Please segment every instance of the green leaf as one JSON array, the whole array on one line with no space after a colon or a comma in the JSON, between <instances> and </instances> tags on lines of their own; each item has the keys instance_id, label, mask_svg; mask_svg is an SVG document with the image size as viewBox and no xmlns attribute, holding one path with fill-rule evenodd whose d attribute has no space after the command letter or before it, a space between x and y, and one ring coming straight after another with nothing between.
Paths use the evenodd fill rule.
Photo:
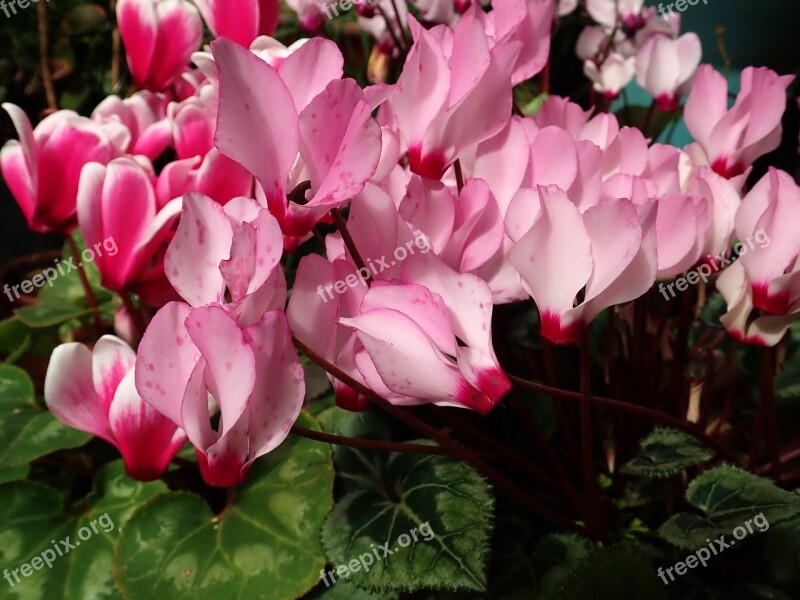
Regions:
<instances>
[{"instance_id":1,"label":"green leaf","mask_svg":"<svg viewBox=\"0 0 800 600\"><path fill-rule=\"evenodd\" d=\"M71 268L71 263L63 262L56 268L57 274L51 281L52 285L44 282L37 297L37 304L17 309L13 312L24 325L35 329L52 327L89 316L97 311L89 307L78 269ZM87 261L79 256L86 248L79 234L75 234L79 257L77 261L73 259L67 246L64 251L64 258L83 268L101 311L109 311L113 306L113 295L100 286L100 275L93 261ZM101 245L99 252L104 251Z\"/></svg>"},{"instance_id":2,"label":"green leaf","mask_svg":"<svg viewBox=\"0 0 800 600\"><path fill-rule=\"evenodd\" d=\"M330 448L325 444L292 436L277 449L256 462L245 485L229 490L229 504L216 516L201 498L187 493L160 494L138 510L126 525L115 548L115 572L120 589L127 598L181 598L185 599L248 598L276 600L297 598L318 584L325 560L319 540L320 529L332 505L333 472ZM298 424L319 430L316 422L304 412Z\"/></svg>"},{"instance_id":3,"label":"green leaf","mask_svg":"<svg viewBox=\"0 0 800 600\"><path fill-rule=\"evenodd\" d=\"M725 535L730 539L735 528L745 526L746 521L761 513L771 526L800 515L800 494L783 490L770 481L735 467L725 465L706 472L691 482L687 490L686 498L688 502L702 511L703 515L691 513L680 513L673 516L662 525L658 533L674 545L687 549L695 549L708 544L706 540ZM753 527L754 533L759 530Z\"/></svg>"},{"instance_id":4,"label":"green leaf","mask_svg":"<svg viewBox=\"0 0 800 600\"><path fill-rule=\"evenodd\" d=\"M701 444L693 437L679 430L657 428L641 442L641 453L622 468L623 473L651 478L666 478L674 476L688 467L704 463L714 456L713 452Z\"/></svg>"},{"instance_id":5,"label":"green leaf","mask_svg":"<svg viewBox=\"0 0 800 600\"><path fill-rule=\"evenodd\" d=\"M341 580L326 587L323 585L312 592L304 598L307 600L398 600L400 594L391 592L377 593L372 593L362 590L345 580Z\"/></svg>"},{"instance_id":6,"label":"green leaf","mask_svg":"<svg viewBox=\"0 0 800 600\"><path fill-rule=\"evenodd\" d=\"M350 492L338 502L323 528L323 544L333 569L345 565L353 565L353 572L343 578L368 591L414 591L426 588L483 591L486 586L486 565L492 526L494 501L489 484L470 467L447 456L365 452L358 449L341 447L336 449L335 459L342 488ZM327 431L343 435L379 438L386 435L386 425L371 413L352 414L333 407L319 416ZM363 566L355 567L359 559L368 562L370 557L375 559L367 572Z\"/></svg>"},{"instance_id":7,"label":"green leaf","mask_svg":"<svg viewBox=\"0 0 800 600\"><path fill-rule=\"evenodd\" d=\"M62 424L49 413L38 406L35 401L33 384L26 372L16 367L8 365L0 365L0 467L20 466L57 450L78 447L87 442L91 436Z\"/></svg>"},{"instance_id":8,"label":"green leaf","mask_svg":"<svg viewBox=\"0 0 800 600\"><path fill-rule=\"evenodd\" d=\"M549 98L549 93L543 92L528 102L520 108L521 112L525 115L531 117L535 116L539 111L547 98Z\"/></svg>"},{"instance_id":9,"label":"green leaf","mask_svg":"<svg viewBox=\"0 0 800 600\"><path fill-rule=\"evenodd\" d=\"M48 357L52 352L53 346L57 339L55 330L41 329L33 329L23 324L18 317L14 316L0 322L0 352L20 357L29 354L41 357ZM24 348L24 353L20 353L20 348Z\"/></svg>"},{"instance_id":10,"label":"green leaf","mask_svg":"<svg viewBox=\"0 0 800 600\"><path fill-rule=\"evenodd\" d=\"M23 572L11 573L12 586L9 597L27 600L38 598L73 600L116 600L120 598L112 579L112 546L119 532L136 506L167 488L162 482L140 483L126 478L122 461L117 461L102 468L96 478L94 492L76 507L65 510L63 498L58 491L35 482L15 482L0 486L0 495L5 501L0 507L0 522L4 523L0 537L0 569L13 570L50 550L51 569L46 564L25 577ZM60 544L68 537L68 544ZM62 550L62 557L54 547Z\"/></svg>"},{"instance_id":11,"label":"green leaf","mask_svg":"<svg viewBox=\"0 0 800 600\"><path fill-rule=\"evenodd\" d=\"M26 479L29 471L29 465L18 465L20 466L4 467L0 467L0 483L15 481Z\"/></svg>"},{"instance_id":12,"label":"green leaf","mask_svg":"<svg viewBox=\"0 0 800 600\"><path fill-rule=\"evenodd\" d=\"M549 596L567 600L659 600L668 598L665 586L640 545L632 543L624 542L615 546L596 550L588 555L563 579L561 593L557 596Z\"/></svg>"}]
</instances>

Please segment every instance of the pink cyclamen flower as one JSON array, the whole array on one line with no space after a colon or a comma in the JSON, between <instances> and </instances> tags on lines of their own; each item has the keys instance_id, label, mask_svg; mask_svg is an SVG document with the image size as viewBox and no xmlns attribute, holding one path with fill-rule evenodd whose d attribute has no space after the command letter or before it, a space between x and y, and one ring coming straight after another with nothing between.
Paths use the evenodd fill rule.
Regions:
<instances>
[{"instance_id":1,"label":"pink cyclamen flower","mask_svg":"<svg viewBox=\"0 0 800 600\"><path fill-rule=\"evenodd\" d=\"M782 339L790 325L800 317L800 230L796 217L800 204L800 188L788 173L772 168L744 198L736 216L735 236L738 240L733 249L739 258L721 274L716 286L727 302L728 311L720 320L734 338L753 345L774 346Z\"/></svg>"},{"instance_id":2,"label":"pink cyclamen flower","mask_svg":"<svg viewBox=\"0 0 800 600\"><path fill-rule=\"evenodd\" d=\"M280 10L278 0L194 0L211 32L217 37L226 37L244 46L248 46L259 36L272 34L277 26Z\"/></svg>"},{"instance_id":3,"label":"pink cyclamen flower","mask_svg":"<svg viewBox=\"0 0 800 600\"><path fill-rule=\"evenodd\" d=\"M200 46L203 30L202 21L196 7L187 0L118 0L116 11L120 34L125 47L129 67L136 86L153 91L163 91L175 82L189 62L191 54Z\"/></svg>"},{"instance_id":4,"label":"pink cyclamen flower","mask_svg":"<svg viewBox=\"0 0 800 600\"><path fill-rule=\"evenodd\" d=\"M513 247L509 255L511 261L521 275L524 286L536 303L540 313L542 335L554 343L574 343L580 339L589 323L605 308L635 299L645 293L654 283L657 270L655 212L653 202L643 201L635 205L628 199L607 200L580 212L564 191L554 186L538 188L539 206L530 207L536 214L534 223Z\"/></svg>"},{"instance_id":5,"label":"pink cyclamen flower","mask_svg":"<svg viewBox=\"0 0 800 600\"><path fill-rule=\"evenodd\" d=\"M158 312L148 328L140 345L137 359L136 386L145 401L174 424L182 428L195 448L203 478L211 486L228 487L244 483L254 460L276 448L286 437L301 411L305 390L302 368L295 352L285 315L282 311L266 312L250 327L241 327L221 305L213 304L194 309L187 304L176 302L167 305ZM216 428L212 426L211 419L218 411L220 415Z\"/></svg>"},{"instance_id":6,"label":"pink cyclamen flower","mask_svg":"<svg viewBox=\"0 0 800 600\"><path fill-rule=\"evenodd\" d=\"M342 55L331 41L316 38L297 50L282 62L277 70L246 49L225 39L217 40L211 45L220 75L220 107L215 143L222 153L242 165L255 176L262 188L270 211L278 220L284 233L291 236L305 236L319 219L332 208L344 206L376 172L382 148L381 128L371 115L371 108L359 86L351 79L341 79ZM305 195L306 203L289 202L287 195L305 180L312 185Z\"/></svg>"},{"instance_id":7,"label":"pink cyclamen flower","mask_svg":"<svg viewBox=\"0 0 800 600\"><path fill-rule=\"evenodd\" d=\"M627 30L634 31L642 27L645 20L642 14L643 10L644 0L587 0L586 4L589 14L597 22L610 28L620 25Z\"/></svg>"},{"instance_id":8,"label":"pink cyclamen flower","mask_svg":"<svg viewBox=\"0 0 800 600\"><path fill-rule=\"evenodd\" d=\"M792 75L782 76L765 67L744 69L741 76L741 89L732 108L728 109L728 85L726 79L710 65L702 65L698 70L686 104L684 114L687 128L698 144L686 148L696 164L709 164L715 172L728 178L732 178L744 173L756 159L778 147L782 133L781 119L786 106L786 89L794 79Z\"/></svg>"},{"instance_id":9,"label":"pink cyclamen flower","mask_svg":"<svg viewBox=\"0 0 800 600\"><path fill-rule=\"evenodd\" d=\"M693 75L699 66L702 54L702 49L699 37L693 33L688 33L674 40L664 36L655 36L649 39L640 50L636 58L636 74L639 85L648 91L655 100L658 110L671 111L679 108L681 98L690 88Z\"/></svg>"},{"instance_id":10,"label":"pink cyclamen flower","mask_svg":"<svg viewBox=\"0 0 800 600\"><path fill-rule=\"evenodd\" d=\"M743 199L736 216L735 231L737 239L742 243L752 243L753 236L760 235L762 244L751 252L744 251L739 259L752 286L754 306L765 312L775 314L785 314L800 302L800 275L796 272L798 259L800 255L800 225L797 216L800 211L800 188L789 174L771 167L768 172Z\"/></svg>"},{"instance_id":11,"label":"pink cyclamen flower","mask_svg":"<svg viewBox=\"0 0 800 600\"><path fill-rule=\"evenodd\" d=\"M157 159L172 142L172 133L167 115L168 100L165 95L142 90L123 100L115 95L109 96L100 103L92 113L91 119L99 123L118 123L125 127L130 134L124 145L119 148L120 152L135 155L143 155L152 161Z\"/></svg>"},{"instance_id":12,"label":"pink cyclamen flower","mask_svg":"<svg viewBox=\"0 0 800 600\"><path fill-rule=\"evenodd\" d=\"M619 94L630 82L633 78L635 73L635 57L626 58L620 54L613 52L599 65L591 60L584 61L584 74L592 81L595 91L602 93L607 100L615 99Z\"/></svg>"},{"instance_id":13,"label":"pink cyclamen flower","mask_svg":"<svg viewBox=\"0 0 800 600\"><path fill-rule=\"evenodd\" d=\"M427 31L410 17L415 43L409 53L395 91L389 102L396 117L400 135L407 145L411 171L424 177L440 179L462 152L495 135L505 127L511 115L511 74L522 47L521 42L515 41L491 46L482 25L472 15L464 15L452 32L448 29Z\"/></svg>"},{"instance_id":14,"label":"pink cyclamen flower","mask_svg":"<svg viewBox=\"0 0 800 600\"><path fill-rule=\"evenodd\" d=\"M9 141L0 152L0 169L6 182L32 230L38 232L68 233L77 225L76 199L82 168L90 161L106 163L117 154L117 149L98 124L71 111L59 111L42 120L34 131L26 114L19 107L5 102L2 106L10 115L19 135L19 141Z\"/></svg>"},{"instance_id":15,"label":"pink cyclamen flower","mask_svg":"<svg viewBox=\"0 0 800 600\"><path fill-rule=\"evenodd\" d=\"M164 273L163 258L165 247L169 240L174 222L180 212L181 202L177 199L159 209L156 198L152 174L138 163L128 158L118 158L105 165L91 163L84 168L78 194L78 218L87 247L102 248L96 254L95 262L105 287L115 292L134 291L148 304L159 306L176 297Z\"/></svg>"},{"instance_id":16,"label":"pink cyclamen flower","mask_svg":"<svg viewBox=\"0 0 800 600\"><path fill-rule=\"evenodd\" d=\"M99 340L92 351L80 343L69 343L58 346L52 354L46 375L44 396L48 407L55 417L69 426L102 438L117 447L122 455L128 475L135 480L146 481L159 479L176 453L186 441L186 435L171 422L142 401L136 390L134 369L136 354L127 344L117 337L106 335Z\"/></svg>"},{"instance_id":17,"label":"pink cyclamen flower","mask_svg":"<svg viewBox=\"0 0 800 600\"><path fill-rule=\"evenodd\" d=\"M175 289L187 303L196 308L211 304L222 304L244 328L255 324L266 311L284 308L286 299L286 282L279 263L283 248L280 227L273 216L250 198L237 198L222 207L211 199L198 193L188 193L184 198L182 217L165 259L166 274Z\"/></svg>"},{"instance_id":18,"label":"pink cyclamen flower","mask_svg":"<svg viewBox=\"0 0 800 600\"><path fill-rule=\"evenodd\" d=\"M512 85L516 85L538 74L547 63L550 52L550 36L554 18L555 4L553 0L496 0L492 4L492 11L488 13L477 3L473 4L471 10L467 12L482 21L491 46L516 41L520 42L522 46L513 69L511 79Z\"/></svg>"}]
</instances>

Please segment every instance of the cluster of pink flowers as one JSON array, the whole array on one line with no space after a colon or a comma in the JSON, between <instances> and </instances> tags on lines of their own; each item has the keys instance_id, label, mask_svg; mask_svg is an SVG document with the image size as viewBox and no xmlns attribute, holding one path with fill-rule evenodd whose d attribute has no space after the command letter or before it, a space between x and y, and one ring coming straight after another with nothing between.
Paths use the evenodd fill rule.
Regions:
<instances>
[{"instance_id":1,"label":"cluster of pink flowers","mask_svg":"<svg viewBox=\"0 0 800 600\"><path fill-rule=\"evenodd\" d=\"M511 389L491 343L493 306L532 298L540 312L542 336L556 343L576 343L599 312L643 296L658 279L672 278L761 229L772 244L752 251L721 273L718 285L729 306L722 323L738 338L753 344L775 344L800 312L800 187L785 173L773 169L747 194L742 187L754 161L778 146L788 78L761 67L744 70L740 94L729 109L726 79L707 64L697 69L700 48L692 34L682 37L638 1L588 0L588 9L599 25L584 32L579 47L597 89L610 97L636 73L661 108L674 108L689 89L684 118L696 142L685 149L650 142L638 128L622 127L611 113L586 111L566 98L549 97L534 118L513 112L512 87L538 74L548 61L552 21L571 7L548 0L497 0L491 13L476 3L419 2L419 9L440 24L427 29L408 15L412 44L397 84L362 87L343 76L343 57L334 42L318 37L286 47L268 36L276 24L277 3L238 0L236 10L218 0L198 0L199 12L186 0L119 0L117 11L131 73L140 90L125 100L110 96L87 118L60 110L33 128L19 107L5 105L20 134L0 154L3 175L33 230L67 233L79 226L88 245L112 236L121 251L97 262L106 289L129 294L158 309L136 352L118 337L104 337L90 350L78 344L64 344L53 353L45 398L57 418L118 445L132 477L157 478L186 438L194 445L205 480L226 487L243 482L253 461L282 443L302 409L306 386L292 337L392 404L459 406L487 414ZM348 207L348 241L338 232L325 237L325 254L302 257L289 300L280 258L312 238L317 224ZM432 250L407 257L326 303L317 290L357 273L364 259L389 256L424 233ZM360 392L331 376L339 406L358 411L369 402ZM217 38L201 53L202 17ZM152 161L167 154L173 161L157 171Z\"/></svg>"}]
</instances>

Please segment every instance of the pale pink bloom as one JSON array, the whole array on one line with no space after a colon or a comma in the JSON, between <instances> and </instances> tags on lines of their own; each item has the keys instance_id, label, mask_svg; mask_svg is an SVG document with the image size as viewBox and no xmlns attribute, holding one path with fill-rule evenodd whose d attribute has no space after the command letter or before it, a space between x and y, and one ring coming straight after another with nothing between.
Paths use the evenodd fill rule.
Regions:
<instances>
[{"instance_id":1,"label":"pale pink bloom","mask_svg":"<svg viewBox=\"0 0 800 600\"><path fill-rule=\"evenodd\" d=\"M411 171L425 177L439 180L463 151L495 135L505 127L511 115L511 74L521 48L521 42L511 42L491 47L482 26L474 17L465 14L453 31L443 27L429 32L410 18L411 28L416 40L406 60L405 67L389 102L397 122L399 132L408 150Z\"/></svg>"},{"instance_id":2,"label":"pale pink bloom","mask_svg":"<svg viewBox=\"0 0 800 600\"><path fill-rule=\"evenodd\" d=\"M152 174L131 158L118 158L105 165L90 163L84 168L78 193L77 206L78 219L87 247L99 247L101 251L96 252L95 264L101 275L103 286L115 292L134 291L148 304L159 306L174 298L175 294L164 275L163 254L172 232L172 226L180 211L180 200L176 200L161 208L157 204ZM104 244L114 244L110 251Z\"/></svg>"},{"instance_id":3,"label":"pale pink bloom","mask_svg":"<svg viewBox=\"0 0 800 600\"><path fill-rule=\"evenodd\" d=\"M168 118L171 125L175 148L178 159L204 157L213 147L219 101L218 90L216 86L209 82L204 84L198 89L196 94L183 101L170 103L168 107Z\"/></svg>"},{"instance_id":4,"label":"pale pink bloom","mask_svg":"<svg viewBox=\"0 0 800 600\"><path fill-rule=\"evenodd\" d=\"M316 38L303 46L281 63L278 71L244 48L224 39L216 40L212 46L221 77L219 118L215 142L220 151L246 168L259 181L271 213L278 219L285 234L292 236L305 236L316 222L332 208L344 206L374 175L379 163L382 146L381 128L371 115L371 107L357 83L349 79L341 80L342 55L331 41ZM287 194L304 181L311 181L304 205L288 201Z\"/></svg>"},{"instance_id":5,"label":"pale pink bloom","mask_svg":"<svg viewBox=\"0 0 800 600\"><path fill-rule=\"evenodd\" d=\"M399 208L400 213L406 221L424 233L432 241L434 250L446 264L460 273L474 272L488 262L502 248L504 235L503 219L498 204L486 182L480 179L470 179L457 197L440 182L415 176L409 186L408 195Z\"/></svg>"},{"instance_id":6,"label":"pale pink bloom","mask_svg":"<svg viewBox=\"0 0 800 600\"><path fill-rule=\"evenodd\" d=\"M543 69L549 59L550 45L550 35L553 24L555 7L553 0L495 0L492 4L492 12L486 13L476 4L467 14L472 15L482 21L487 35L490 41L490 47L516 41L523 44L512 71L511 82L515 85L533 77Z\"/></svg>"},{"instance_id":7,"label":"pale pink bloom","mask_svg":"<svg viewBox=\"0 0 800 600\"><path fill-rule=\"evenodd\" d=\"M398 215L390 198L369 184L363 193L354 199L348 224L353 240L370 272L370 288L359 282L359 273L336 235L328 235L328 256L332 263L312 255L301 261L287 312L294 335L349 374L395 404L433 403L469 407L482 412L490 410L509 388L491 347L492 292L482 280L470 274L459 274L431 252L439 242L421 238ZM362 409L366 401L346 385L334 381L338 403L345 408ZM426 360L433 370L420 379L415 366ZM406 258L398 263L394 252L402 246ZM409 345L415 348L406 359L399 359ZM405 365L402 369L389 366L394 361ZM457 349L453 345L457 337L462 342ZM395 329L402 320L402 330ZM440 209L431 203L431 210Z\"/></svg>"},{"instance_id":8,"label":"pale pink bloom","mask_svg":"<svg viewBox=\"0 0 800 600\"><path fill-rule=\"evenodd\" d=\"M303 371L293 346L285 315L279 309L264 313L250 326L240 327L226 309L216 304L193 308L184 303L174 302L162 308L152 320L139 347L136 371L136 388L149 405L185 431L196 452L201 472L207 484L220 487L236 486L246 480L253 461L279 446L286 437L301 411L305 390ZM219 411L220 416L216 431L211 424L211 419Z\"/></svg>"},{"instance_id":9,"label":"pale pink bloom","mask_svg":"<svg viewBox=\"0 0 800 600\"><path fill-rule=\"evenodd\" d=\"M590 25L584 28L579 35L576 45L576 55L583 61L591 60L595 62L605 53L609 52L609 40L610 34L603 27Z\"/></svg>"},{"instance_id":10,"label":"pale pink bloom","mask_svg":"<svg viewBox=\"0 0 800 600\"><path fill-rule=\"evenodd\" d=\"M714 172L707 165L695 169L686 186L687 193L704 198L709 205L709 224L704 236L701 260L711 264L716 264L715 259L718 255L729 251L734 231L734 224L737 212L741 203L741 196L734 185L727 179Z\"/></svg>"},{"instance_id":11,"label":"pale pink bloom","mask_svg":"<svg viewBox=\"0 0 800 600\"><path fill-rule=\"evenodd\" d=\"M644 19L642 15L643 10L644 0L586 0L587 9L591 17L599 23L608 27L614 27L620 25L627 30L634 31L640 28L644 25Z\"/></svg>"},{"instance_id":12,"label":"pale pink bloom","mask_svg":"<svg viewBox=\"0 0 800 600\"><path fill-rule=\"evenodd\" d=\"M592 60L584 61L584 74L593 82L593 86L596 91L603 94L606 99L615 99L619 94L632 80L635 74L635 61L634 57L626 58L613 51L599 66Z\"/></svg>"},{"instance_id":13,"label":"pale pink bloom","mask_svg":"<svg viewBox=\"0 0 800 600\"><path fill-rule=\"evenodd\" d=\"M771 167L768 172L743 199L736 216L735 227L735 236L741 243L756 246L748 251L743 251L739 259L752 286L754 306L768 313L780 315L800 310L800 274L797 269L800 252L800 222L797 217L800 206L800 188L788 173ZM758 244L753 244L754 235Z\"/></svg>"},{"instance_id":14,"label":"pale pink bloom","mask_svg":"<svg viewBox=\"0 0 800 600\"><path fill-rule=\"evenodd\" d=\"M162 171L156 183L156 194L159 206L164 206L171 200L178 198L189 192L198 192L210 197L223 206L234 198L241 196L252 197L254 182L253 176L239 164L221 154L216 148L212 148L204 157L194 157L169 163Z\"/></svg>"},{"instance_id":15,"label":"pale pink bloom","mask_svg":"<svg viewBox=\"0 0 800 600\"><path fill-rule=\"evenodd\" d=\"M137 355L127 344L117 337L106 335L101 338L91 350L79 343L68 343L56 347L50 359L45 382L44 396L48 407L55 417L69 426L101 438L118 448L123 458L128 476L139 481L155 480L161 476L176 453L186 441L186 435L174 424L143 402L136 390L134 370Z\"/></svg>"},{"instance_id":16,"label":"pale pink bloom","mask_svg":"<svg viewBox=\"0 0 800 600\"><path fill-rule=\"evenodd\" d=\"M705 236L711 222L709 204L705 198L683 194L671 194L657 199L657 211L656 226L657 230L658 278L676 276L693 267L701 257L705 246Z\"/></svg>"},{"instance_id":17,"label":"pale pink bloom","mask_svg":"<svg viewBox=\"0 0 800 600\"><path fill-rule=\"evenodd\" d=\"M184 196L181 221L166 254L165 267L167 278L181 297L194 308L212 304L223 305L243 328L256 323L266 311L284 309L286 298L286 282L279 263L283 250L282 235L276 219L251 198L237 198L226 204L224 208L210 198L197 193L189 193Z\"/></svg>"},{"instance_id":18,"label":"pale pink bloom","mask_svg":"<svg viewBox=\"0 0 800 600\"><path fill-rule=\"evenodd\" d=\"M302 31L313 34L317 34L323 29L326 19L333 18L322 11L330 9L328 5L333 3L326 0L287 0L285 4L297 14L299 25Z\"/></svg>"},{"instance_id":19,"label":"pale pink bloom","mask_svg":"<svg viewBox=\"0 0 800 600\"><path fill-rule=\"evenodd\" d=\"M420 16L425 22L445 24L452 26L458 21L460 14L456 9L456 4L454 0L414 0L413 4L420 11Z\"/></svg>"},{"instance_id":20,"label":"pale pink bloom","mask_svg":"<svg viewBox=\"0 0 800 600\"><path fill-rule=\"evenodd\" d=\"M195 0L195 3L212 33L217 37L226 37L244 46L248 46L259 36L272 34L277 27L280 9L278 0Z\"/></svg>"},{"instance_id":21,"label":"pale pink bloom","mask_svg":"<svg viewBox=\"0 0 800 600\"><path fill-rule=\"evenodd\" d=\"M284 60L314 38L302 38L287 47L279 41L269 36L259 36L250 45L251 52L276 69L279 70ZM193 53L191 58L206 79L219 88L219 76L213 55L208 46L204 50Z\"/></svg>"},{"instance_id":22,"label":"pale pink bloom","mask_svg":"<svg viewBox=\"0 0 800 600\"><path fill-rule=\"evenodd\" d=\"M636 74L639 85L648 91L654 99L659 110L672 111L679 108L681 98L689 89L695 72L700 64L702 49L699 37L693 33L688 33L675 40L662 36L654 36L642 47L636 59Z\"/></svg>"},{"instance_id":23,"label":"pale pink bloom","mask_svg":"<svg viewBox=\"0 0 800 600\"><path fill-rule=\"evenodd\" d=\"M536 210L535 222L514 246L509 254L511 261L520 273L525 287L536 303L540 314L542 335L554 343L574 343L580 339L589 323L605 308L632 300L642 295L653 285L657 268L655 212L654 202L641 201L636 206L628 199L607 200L581 213L563 190L551 186L537 188L540 202Z\"/></svg>"},{"instance_id":24,"label":"pale pink bloom","mask_svg":"<svg viewBox=\"0 0 800 600\"><path fill-rule=\"evenodd\" d=\"M786 106L786 89L794 79L793 75L781 76L766 67L744 69L741 76L741 89L733 106L728 109L728 87L726 79L710 65L702 65L698 70L690 93L686 103L684 115L687 127L697 144L687 149L696 164L708 164L716 172L728 178L733 178L743 174L757 158L778 148L782 133L781 119Z\"/></svg>"},{"instance_id":25,"label":"pale pink bloom","mask_svg":"<svg viewBox=\"0 0 800 600\"><path fill-rule=\"evenodd\" d=\"M760 312L753 313L756 308L753 303L753 287L740 260L726 268L717 279L716 287L726 301L728 311L719 318L723 325L734 338L742 342L759 346L774 346L780 342L789 328L800 316L800 305L796 301L786 307L787 312L783 314L775 314ZM799 265L795 265L790 275L796 278ZM792 287L795 295L800 289L796 283Z\"/></svg>"},{"instance_id":26,"label":"pale pink bloom","mask_svg":"<svg viewBox=\"0 0 800 600\"><path fill-rule=\"evenodd\" d=\"M92 120L99 123L118 123L126 128L131 136L117 149L122 153L146 156L149 160L155 160L172 142L172 132L167 115L168 99L163 95L141 89L128 98L122 99L115 95L108 96L92 112Z\"/></svg>"},{"instance_id":27,"label":"pale pink bloom","mask_svg":"<svg viewBox=\"0 0 800 600\"><path fill-rule=\"evenodd\" d=\"M203 28L200 16L195 6L186 0L119 0L116 7L117 20L121 37L125 47L129 67L136 86L153 91L163 91L175 82L189 62L191 54L198 49L202 38Z\"/></svg>"},{"instance_id":28,"label":"pale pink bloom","mask_svg":"<svg viewBox=\"0 0 800 600\"><path fill-rule=\"evenodd\" d=\"M82 168L89 162L107 163L119 153L117 146L106 134L102 126L71 111L62 110L48 116L33 129L27 116L19 107L5 102L2 107L8 112L18 132L19 141L14 140L7 142L0 152L0 170L6 183L25 217L31 230L38 232L68 233L77 225L76 200Z\"/></svg>"}]
</instances>

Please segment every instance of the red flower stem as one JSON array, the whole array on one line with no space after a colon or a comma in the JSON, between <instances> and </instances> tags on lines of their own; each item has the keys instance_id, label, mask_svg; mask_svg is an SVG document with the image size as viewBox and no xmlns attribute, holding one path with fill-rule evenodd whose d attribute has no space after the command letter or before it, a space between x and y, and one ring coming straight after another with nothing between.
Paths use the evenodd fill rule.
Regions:
<instances>
[{"instance_id":1,"label":"red flower stem","mask_svg":"<svg viewBox=\"0 0 800 600\"><path fill-rule=\"evenodd\" d=\"M370 280L369 269L367 269L365 263L362 258L356 247L353 239L347 228L346 220L343 217L338 209L334 208L331 211L334 221L343 239L345 245L349 251L354 262L359 269L365 269L368 274L366 278L367 282Z\"/></svg>"},{"instance_id":2,"label":"red flower stem","mask_svg":"<svg viewBox=\"0 0 800 600\"><path fill-rule=\"evenodd\" d=\"M461 164L459 159L457 159L454 164L454 170L457 183L457 187L459 194L460 194L464 186L464 179Z\"/></svg>"},{"instance_id":3,"label":"red flower stem","mask_svg":"<svg viewBox=\"0 0 800 600\"><path fill-rule=\"evenodd\" d=\"M360 393L394 417L425 436L437 442L444 447L455 457L470 465L483 474L499 489L508 494L533 513L555 525L574 531L584 532L584 528L531 497L475 454L452 440L434 428L405 410L390 403L309 348L297 339L293 338L296 347L310 359L336 378Z\"/></svg>"},{"instance_id":4,"label":"red flower stem","mask_svg":"<svg viewBox=\"0 0 800 600\"><path fill-rule=\"evenodd\" d=\"M549 445L536 424L528 407L516 391L512 387L510 401L512 406L519 415L532 440L542 454L544 454L553 471L557 474L558 481L564 494L572 503L586 523L591 522L591 515L588 508L583 502L577 491L558 458Z\"/></svg>"},{"instance_id":5,"label":"red flower stem","mask_svg":"<svg viewBox=\"0 0 800 600\"><path fill-rule=\"evenodd\" d=\"M594 404L638 415L651 421L683 431L715 450L727 460L735 464L741 464L740 460L718 441L712 438L690 423L659 411L617 400L593 395L589 395L588 399ZM580 401L582 393L553 388L546 385L507 374L508 378L519 386L567 399Z\"/></svg>"},{"instance_id":6,"label":"red flower stem","mask_svg":"<svg viewBox=\"0 0 800 600\"><path fill-rule=\"evenodd\" d=\"M87 304L90 308L94 310L94 320L96 332L98 338L103 334L103 326L100 317L98 304L96 298L86 275L84 267L79 254L77 245L71 233L66 236L66 241L77 267L78 275L86 298Z\"/></svg>"},{"instance_id":7,"label":"red flower stem","mask_svg":"<svg viewBox=\"0 0 800 600\"><path fill-rule=\"evenodd\" d=\"M595 537L600 538L604 537L602 521L602 507L600 503L600 491L595 470L592 443L591 414L590 385L590 369L588 336L584 335L579 345L580 357L580 423L583 479L588 501L588 509L591 516L591 526Z\"/></svg>"}]
</instances>

